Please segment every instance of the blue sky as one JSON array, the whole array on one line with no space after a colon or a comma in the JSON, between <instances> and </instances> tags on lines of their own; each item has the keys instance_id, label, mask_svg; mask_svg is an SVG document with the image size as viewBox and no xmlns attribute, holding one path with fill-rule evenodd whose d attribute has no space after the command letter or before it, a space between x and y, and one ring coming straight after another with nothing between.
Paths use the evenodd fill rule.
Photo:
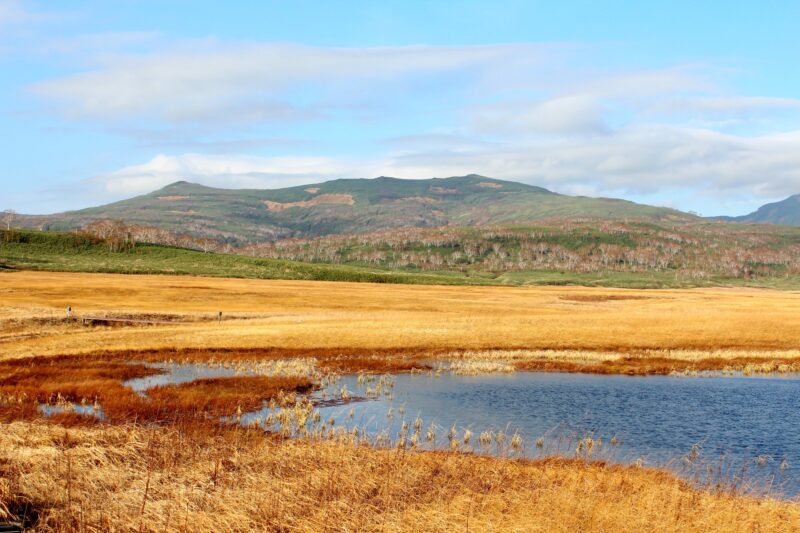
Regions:
<instances>
[{"instance_id":1,"label":"blue sky","mask_svg":"<svg viewBox=\"0 0 800 533\"><path fill-rule=\"evenodd\" d=\"M740 214L800 191L800 42L796 34L800 2L501 2L219 2L187 1L44 2L0 0L0 207L27 213L44 213L95 205L147 192L182 178L215 186L272 188L344 177L396 176L415 179L476 173L540 185L562 193L622 197L706 214Z\"/></svg>"}]
</instances>

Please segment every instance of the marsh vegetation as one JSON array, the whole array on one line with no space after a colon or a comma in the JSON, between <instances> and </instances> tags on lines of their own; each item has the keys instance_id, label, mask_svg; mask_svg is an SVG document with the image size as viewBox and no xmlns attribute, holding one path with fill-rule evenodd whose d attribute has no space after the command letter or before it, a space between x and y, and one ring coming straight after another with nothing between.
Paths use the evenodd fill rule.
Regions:
<instances>
[{"instance_id":1,"label":"marsh vegetation","mask_svg":"<svg viewBox=\"0 0 800 533\"><path fill-rule=\"evenodd\" d=\"M574 288L460 288L19 272L0 275L3 315L0 319L0 512L22 518L41 530L376 530L642 530L657 524L667 530L792 529L800 520L786 476L793 476L797 449L773 436L746 448L752 472L775 473L772 487L737 470L718 468L715 475L701 477L660 458L708 466L722 449L754 443L745 431L735 443L727 436L694 439L693 430L653 420L634 400L645 392L667 396L694 386L711 393L716 381L675 376L711 373L792 375L800 359L795 343L800 298L794 293L744 290L644 291ZM531 405L511 401L571 376L633 383L632 378L585 375L589 373L664 375L670 385L610 391L581 381L570 401L551 391ZM581 399L594 404L616 397L621 403L608 412L640 413L643 424L636 432L622 420L577 420L569 416L588 412ZM742 398L773 398L761 420L785 407L784 422L793 425L791 394L781 395L771 386L729 393ZM87 325L74 318L80 316L165 317L154 324L130 323ZM508 385L539 378L538 388L515 392ZM434 403L423 399L449 384L453 387ZM531 374L530 369L575 372L580 374ZM726 405L725 393L703 406ZM700 414L695 417L724 420L724 414ZM72 321L64 317L67 304L75 310ZM793 379L777 379L780 386L791 386ZM477 404L457 395L471 392ZM670 428L672 435L658 434L657 427ZM450 401L459 407L435 411ZM673 443L657 452L655 442Z\"/></svg>"}]
</instances>

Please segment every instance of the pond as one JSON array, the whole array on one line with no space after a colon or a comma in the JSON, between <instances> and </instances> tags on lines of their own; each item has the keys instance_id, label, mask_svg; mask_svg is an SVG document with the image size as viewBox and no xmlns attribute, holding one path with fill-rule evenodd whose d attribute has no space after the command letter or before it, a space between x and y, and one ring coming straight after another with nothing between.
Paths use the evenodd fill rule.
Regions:
<instances>
[{"instance_id":1,"label":"pond","mask_svg":"<svg viewBox=\"0 0 800 533\"><path fill-rule=\"evenodd\" d=\"M146 390L156 387L168 385L178 385L202 379L209 379L242 376L254 376L259 374L251 369L242 369L237 367L192 363L161 363L147 362L147 367L159 370L163 373L128 380L123 383L138 393L144 394Z\"/></svg>"},{"instance_id":2,"label":"pond","mask_svg":"<svg viewBox=\"0 0 800 533\"><path fill-rule=\"evenodd\" d=\"M797 375L676 377L668 376L631 377L584 374L518 372L462 376L446 373L401 374L390 376L342 376L313 395L315 413L303 419L304 428L350 433L379 446L413 445L419 449L449 449L513 457L539 457L551 455L589 458L667 468L702 485L717 482L755 493L767 492L786 497L800 496L800 379ZM309 362L277 362L259 365L230 366L192 363L147 363L164 373L124 382L141 395L154 386L192 382L197 379L235 376L293 374L311 367ZM266 406L261 410L226 419L275 431L281 429L277 410ZM44 415L67 412L104 418L100 405L40 405ZM346 389L346 401L342 401L342 388Z\"/></svg>"},{"instance_id":3,"label":"pond","mask_svg":"<svg viewBox=\"0 0 800 533\"><path fill-rule=\"evenodd\" d=\"M757 493L765 490L785 496L800 495L800 379L793 377L713 377L693 378L660 376L640 377L552 373L510 373L473 376L406 374L392 376L392 390L366 400L331 406L320 400L318 408L323 425L333 419L333 426L369 435L383 435L385 444L396 444L398 438L409 439L419 425L419 447L451 448L456 440L459 449L482 453L535 456L554 454L587 456L591 446L591 457L621 462L637 462L649 466L663 466L701 483L718 480ZM352 396L363 400L367 389L376 386L349 375L329 387L319 397L337 398L344 386ZM268 409L243 416L241 423L259 422ZM431 442L426 438L429 428L435 435ZM517 447L510 446L515 433ZM468 429L469 443L463 440Z\"/></svg>"},{"instance_id":4,"label":"pond","mask_svg":"<svg viewBox=\"0 0 800 533\"><path fill-rule=\"evenodd\" d=\"M92 405L85 405L73 402L64 402L56 405L46 404L38 404L38 411L47 416L51 416L57 414L73 414L96 417L101 420L105 419L102 409L98 406Z\"/></svg>"}]
</instances>

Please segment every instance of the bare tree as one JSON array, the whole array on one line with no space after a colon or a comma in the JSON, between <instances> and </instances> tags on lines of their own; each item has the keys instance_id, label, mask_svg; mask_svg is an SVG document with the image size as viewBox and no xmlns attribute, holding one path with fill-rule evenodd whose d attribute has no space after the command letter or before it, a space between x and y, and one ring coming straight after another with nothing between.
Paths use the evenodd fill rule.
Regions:
<instances>
[{"instance_id":1,"label":"bare tree","mask_svg":"<svg viewBox=\"0 0 800 533\"><path fill-rule=\"evenodd\" d=\"M196 239L194 244L202 251L206 253L213 251L217 244L217 243L214 239L206 238L202 238L200 239Z\"/></svg>"},{"instance_id":2,"label":"bare tree","mask_svg":"<svg viewBox=\"0 0 800 533\"><path fill-rule=\"evenodd\" d=\"M12 209L7 209L3 211L3 222L6 226L6 230L9 232L16 216L16 212Z\"/></svg>"},{"instance_id":3,"label":"bare tree","mask_svg":"<svg viewBox=\"0 0 800 533\"><path fill-rule=\"evenodd\" d=\"M100 219L92 222L83 227L83 231L100 239L107 245L110 251L117 252L130 250L134 245L134 240L131 228L121 221L112 219Z\"/></svg>"}]
</instances>

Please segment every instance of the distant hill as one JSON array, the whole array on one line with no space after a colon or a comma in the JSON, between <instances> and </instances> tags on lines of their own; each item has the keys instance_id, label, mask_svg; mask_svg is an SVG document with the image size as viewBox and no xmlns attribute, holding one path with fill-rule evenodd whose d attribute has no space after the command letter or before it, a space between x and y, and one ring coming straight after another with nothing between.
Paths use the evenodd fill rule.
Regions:
<instances>
[{"instance_id":1,"label":"distant hill","mask_svg":"<svg viewBox=\"0 0 800 533\"><path fill-rule=\"evenodd\" d=\"M212 188L183 181L176 182L152 193L98 207L54 215L23 217L24 226L42 229L67 230L82 226L94 220L105 218L119 219L129 223L157 226L169 230L238 243L267 241L293 237L315 237L334 234L357 234L406 227L471 226L526 223L544 219L584 217L610 219L639 219L653 221L692 221L697 217L672 209L643 205L619 199L576 197L557 194L540 187L474 175L415 180L384 177L369 179L340 179L317 184L270 190Z\"/></svg>"},{"instance_id":2,"label":"distant hill","mask_svg":"<svg viewBox=\"0 0 800 533\"><path fill-rule=\"evenodd\" d=\"M781 201L773 203L766 204L749 214L736 217L715 217L719 220L742 222L767 223L789 225L800 225L800 194L795 194Z\"/></svg>"},{"instance_id":3,"label":"distant hill","mask_svg":"<svg viewBox=\"0 0 800 533\"><path fill-rule=\"evenodd\" d=\"M428 284L511 285L548 284L647 288L725 286L767 287L796 290L800 287L800 227L709 222L659 225L651 222L577 221L570 220L509 228L474 228L400 229L376 235L341 236L254 245L237 250L241 255L215 253L162 245L139 243L122 248L112 247L108 241L81 231L66 233L0 229L0 274L22 270L184 275L269 279L284 279Z\"/></svg>"}]
</instances>

